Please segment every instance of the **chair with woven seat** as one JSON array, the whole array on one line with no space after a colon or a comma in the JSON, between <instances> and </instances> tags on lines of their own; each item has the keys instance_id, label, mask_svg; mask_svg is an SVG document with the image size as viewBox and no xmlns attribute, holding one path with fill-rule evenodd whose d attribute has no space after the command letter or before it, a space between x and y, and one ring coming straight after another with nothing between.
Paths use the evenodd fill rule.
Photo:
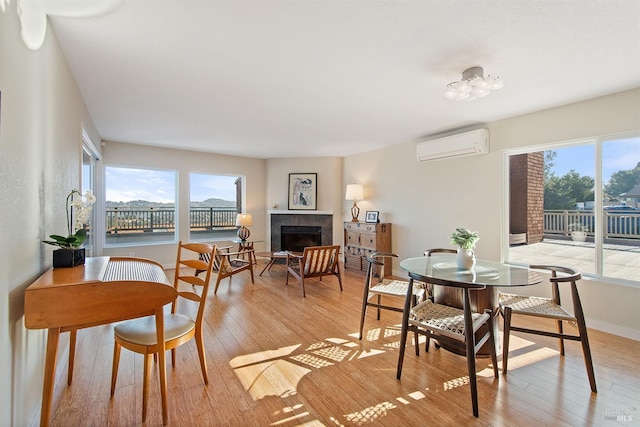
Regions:
<instances>
[{"instance_id":1,"label":"chair with woven seat","mask_svg":"<svg viewBox=\"0 0 640 427\"><path fill-rule=\"evenodd\" d=\"M532 265L528 268L549 271L552 290L552 298L530 297L504 293L499 294L499 307L504 320L503 334L503 374L507 374L510 332L514 331L558 338L561 356L565 355L564 343L565 339L577 341L581 341L587 374L592 392L597 393L596 383L585 320L577 286L577 282L581 279L581 274L573 269L565 267L546 265ZM521 327L511 326L512 315L539 317L556 320L557 332ZM572 300L573 314L569 313L561 304L559 283L570 283ZM563 331L563 322L568 322L577 325L578 335L568 334Z\"/></svg>"},{"instance_id":2,"label":"chair with woven seat","mask_svg":"<svg viewBox=\"0 0 640 427\"><path fill-rule=\"evenodd\" d=\"M164 322L165 350L171 350L172 360L172 366L175 367L175 349L195 337L204 383L208 385L208 379L202 327L203 323L205 305L211 277L216 246L203 243L185 243L179 242L178 247L174 280L174 287L178 292L178 299L183 298L197 303L197 313L194 320L189 316L177 313L177 300L172 303L171 312L164 315ZM111 389L112 398L115 391L121 348L122 347L144 355L142 422L146 421L148 394L148 385L152 356L158 353L159 347L157 342L154 316L121 322L114 327L114 350ZM205 278L201 278L195 274L196 269L206 272ZM185 283L190 286L189 290L180 290L181 283ZM207 255L208 263L202 259L202 255ZM199 294L196 288L202 288Z\"/></svg>"},{"instance_id":3,"label":"chair with woven seat","mask_svg":"<svg viewBox=\"0 0 640 427\"><path fill-rule=\"evenodd\" d=\"M413 331L415 336L415 352L419 355L418 335L423 335L437 340L444 348L445 344L457 353L465 355L467 359L468 374L471 391L472 408L474 417L479 417L477 390L476 365L476 353L488 341L495 378L498 378L496 350L493 332L493 319L492 312L489 308L482 313L475 313L471 311L471 302L470 291L485 289L486 285L473 283L444 281L436 278L430 278L414 273L409 273L410 280L405 298L397 372L397 380L401 378L407 336L409 331ZM415 281L432 284L436 286L452 287L461 290L463 294L463 308L461 309L439 304L427 299L415 306L411 306L413 297L411 289Z\"/></svg>"},{"instance_id":4,"label":"chair with woven seat","mask_svg":"<svg viewBox=\"0 0 640 427\"><path fill-rule=\"evenodd\" d=\"M227 247L222 250L216 250L215 264L218 268L218 272L214 290L214 294L216 294L221 281L228 276L230 284L233 275L249 270L252 284L255 283L254 280L253 261L255 258L254 248L250 248L235 252L230 252Z\"/></svg>"},{"instance_id":5,"label":"chair with woven seat","mask_svg":"<svg viewBox=\"0 0 640 427\"><path fill-rule=\"evenodd\" d=\"M367 256L368 265L364 288L361 316L359 336L360 341L362 339L367 307L374 307L378 310L376 319L380 320L381 309L399 312L403 311L401 299L399 305L395 306L388 303L383 303L382 297L389 297L397 299L404 298L407 292L409 281L386 278L385 265L389 264L384 262L386 258L394 258L398 255L391 253L377 252ZM412 295L413 299L412 305L416 305L420 301L425 298L426 293L424 284L415 283ZM374 277L376 265L378 268L378 279Z\"/></svg>"},{"instance_id":6,"label":"chair with woven seat","mask_svg":"<svg viewBox=\"0 0 640 427\"><path fill-rule=\"evenodd\" d=\"M315 246L305 247L302 254L292 253L288 253L286 265L287 269L286 284L288 287L289 275L292 275L297 278L302 287L303 297L306 297L305 283L305 279L312 278L318 278L322 281L322 277L329 276L333 276L337 277L341 292L343 289L339 266L339 257L340 245L333 245L331 246Z\"/></svg>"}]
</instances>

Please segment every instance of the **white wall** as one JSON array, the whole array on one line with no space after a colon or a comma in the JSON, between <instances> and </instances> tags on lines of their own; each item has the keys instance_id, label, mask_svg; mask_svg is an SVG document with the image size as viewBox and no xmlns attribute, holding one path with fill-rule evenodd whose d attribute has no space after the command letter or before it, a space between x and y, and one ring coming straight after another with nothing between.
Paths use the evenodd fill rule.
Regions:
<instances>
[{"instance_id":1,"label":"white wall","mask_svg":"<svg viewBox=\"0 0 640 427\"><path fill-rule=\"evenodd\" d=\"M268 209L273 209L274 204L278 205L278 210L288 210L288 185L289 173L317 173L318 186L317 191L318 202L316 210L333 212L333 244L342 244L343 237L342 230L342 221L346 219L344 193L347 187L342 185L342 158L334 157L323 157L321 158L284 158L267 160L267 179L266 183L267 205ZM265 220L269 221L268 215Z\"/></svg>"},{"instance_id":2,"label":"white wall","mask_svg":"<svg viewBox=\"0 0 640 427\"><path fill-rule=\"evenodd\" d=\"M264 251L266 239L266 206L265 183L266 177L265 160L190 151L112 142L105 142L102 152L104 165L147 168L170 169L178 171L179 217L189 218L189 174L193 172L198 173L239 176L245 176L245 212L252 214L253 224L250 228L252 239L264 241L255 244L256 252ZM161 245L147 246L143 245L104 249L103 254L109 256L128 256L133 250L136 256L152 258L160 262L167 268L174 267L176 248L175 243ZM188 226L184 221L178 232L178 240L189 241Z\"/></svg>"},{"instance_id":3,"label":"white wall","mask_svg":"<svg viewBox=\"0 0 640 427\"><path fill-rule=\"evenodd\" d=\"M392 250L399 255L399 259L420 255L425 249L433 247L451 247L449 236L458 225L478 231L480 236L476 252L479 258L501 260L501 234L503 230L504 180L502 151L506 149L626 132L640 129L640 88L608 96L489 124L491 143L489 155L419 163L416 159L414 141L363 154L350 156L344 159L344 184L356 181L365 185L366 200L360 204L363 210L379 210L382 220L392 223ZM589 326L640 340L640 317L637 307L640 296L640 288L631 288L593 280L583 280L581 295ZM403 275L396 262L394 266L396 274Z\"/></svg>"},{"instance_id":4,"label":"white wall","mask_svg":"<svg viewBox=\"0 0 640 427\"><path fill-rule=\"evenodd\" d=\"M24 290L43 272L51 266L53 247L40 243L51 234L66 234L65 203L67 194L74 188L80 188L82 124L95 141L99 139L76 85L56 40L50 28L43 46L39 51L29 51L21 41L15 2L11 2L6 13L0 13L0 89L1 93L0 120L0 217L0 298L2 304L0 322L0 426L27 426L39 422L46 334L43 330L26 330L24 326ZM61 350L67 344L67 337L62 337Z\"/></svg>"}]
</instances>

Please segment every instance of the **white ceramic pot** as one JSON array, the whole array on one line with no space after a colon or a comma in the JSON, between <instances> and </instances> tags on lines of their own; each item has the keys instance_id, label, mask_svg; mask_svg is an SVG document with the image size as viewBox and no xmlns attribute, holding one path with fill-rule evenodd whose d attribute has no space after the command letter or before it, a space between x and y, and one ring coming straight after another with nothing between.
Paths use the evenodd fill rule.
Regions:
<instances>
[{"instance_id":1,"label":"white ceramic pot","mask_svg":"<svg viewBox=\"0 0 640 427\"><path fill-rule=\"evenodd\" d=\"M584 231L573 231L572 234L572 240L575 241L580 242L584 242L586 241L587 233Z\"/></svg>"},{"instance_id":2,"label":"white ceramic pot","mask_svg":"<svg viewBox=\"0 0 640 427\"><path fill-rule=\"evenodd\" d=\"M473 249L469 249L457 248L456 263L459 269L470 270L475 266L476 261Z\"/></svg>"}]
</instances>

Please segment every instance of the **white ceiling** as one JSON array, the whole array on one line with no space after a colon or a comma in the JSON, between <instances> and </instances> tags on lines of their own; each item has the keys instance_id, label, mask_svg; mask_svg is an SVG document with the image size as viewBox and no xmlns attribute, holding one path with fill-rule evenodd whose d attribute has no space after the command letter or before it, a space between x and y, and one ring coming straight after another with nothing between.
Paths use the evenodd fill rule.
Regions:
<instances>
[{"instance_id":1,"label":"white ceiling","mask_svg":"<svg viewBox=\"0 0 640 427\"><path fill-rule=\"evenodd\" d=\"M427 135L579 101L640 86L640 1L636 0L484 0L125 0L115 11L95 18L49 18L102 139L260 158L343 156L406 142ZM486 73L504 80L504 88L476 101L454 102L443 97L447 83L460 79L463 69L481 65Z\"/></svg>"}]
</instances>

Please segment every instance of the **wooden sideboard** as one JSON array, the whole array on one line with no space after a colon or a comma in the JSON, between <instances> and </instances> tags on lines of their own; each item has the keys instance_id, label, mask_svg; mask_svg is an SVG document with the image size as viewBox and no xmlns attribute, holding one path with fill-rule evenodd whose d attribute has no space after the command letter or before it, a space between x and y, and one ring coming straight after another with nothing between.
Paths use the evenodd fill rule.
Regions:
<instances>
[{"instance_id":1,"label":"wooden sideboard","mask_svg":"<svg viewBox=\"0 0 640 427\"><path fill-rule=\"evenodd\" d=\"M386 223L344 222L344 254L345 258L344 269L352 269L366 272L368 264L366 258L367 255L376 252L391 252L391 223ZM385 272L392 272L392 267L385 264ZM374 273L378 274L377 268Z\"/></svg>"}]
</instances>

